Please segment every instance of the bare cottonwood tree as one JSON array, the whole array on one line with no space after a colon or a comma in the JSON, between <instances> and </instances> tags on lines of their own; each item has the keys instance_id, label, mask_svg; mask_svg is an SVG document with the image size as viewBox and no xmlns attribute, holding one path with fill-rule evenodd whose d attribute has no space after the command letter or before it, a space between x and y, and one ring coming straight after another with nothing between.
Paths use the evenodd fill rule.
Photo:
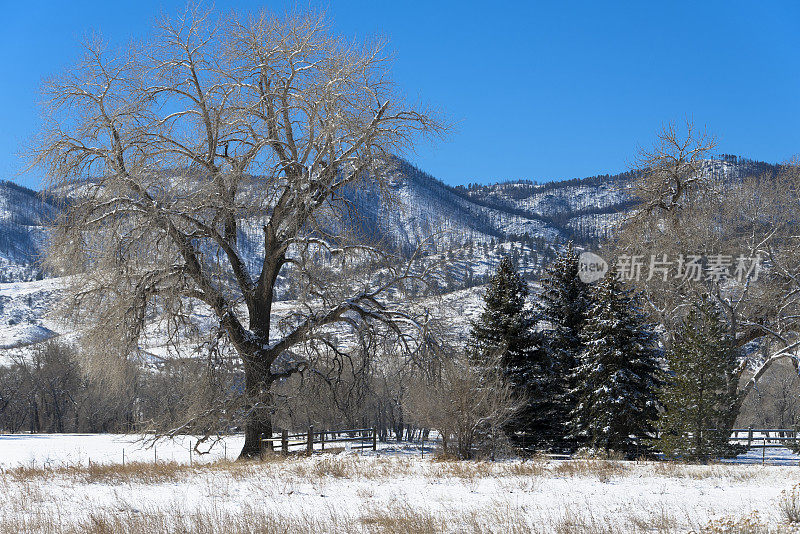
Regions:
<instances>
[{"instance_id":1,"label":"bare cottonwood tree","mask_svg":"<svg viewBox=\"0 0 800 534\"><path fill-rule=\"evenodd\" d=\"M634 166L638 177L634 186L634 194L641 203L640 212L650 214L657 210L662 216L680 208L693 192L701 190L707 185L710 177L707 171L707 159L717 145L716 138L704 130L698 130L691 119L687 119L682 131L674 122L666 123L656 135L656 140L651 147L641 147Z\"/></svg>"},{"instance_id":2,"label":"bare cottonwood tree","mask_svg":"<svg viewBox=\"0 0 800 534\"><path fill-rule=\"evenodd\" d=\"M642 262L648 262L654 254L657 260L673 259L700 251L711 251L711 247L719 245L719 237L714 234L716 227L697 223L702 217L710 219L709 208L719 205L718 186L710 170L708 160L717 144L714 137L697 129L690 119L680 128L674 123L665 124L657 133L655 142L649 147L641 147L633 165L635 178L629 192L638 205L622 222L612 244L615 253L638 257ZM656 275L640 286L653 316L666 327L666 343L670 344L671 334L680 323L687 301L693 301L698 295L696 286L680 278L674 278L672 273L665 278ZM700 291L706 290L701 284Z\"/></svg>"},{"instance_id":3,"label":"bare cottonwood tree","mask_svg":"<svg viewBox=\"0 0 800 534\"><path fill-rule=\"evenodd\" d=\"M800 225L800 167L795 160L780 166L776 174L771 173L744 178L735 190L724 198L729 207L731 232L736 232L738 247L760 257L763 267L758 281L745 284L736 291L722 289L717 293L723 309L732 320L737 334L736 341L739 346L758 340L761 350L753 352L740 371L740 376L751 375L742 385L737 402L739 407L775 363L789 360L797 372L800 368Z\"/></svg>"},{"instance_id":4,"label":"bare cottonwood tree","mask_svg":"<svg viewBox=\"0 0 800 534\"><path fill-rule=\"evenodd\" d=\"M796 362L800 340L800 285L800 240L800 173L796 164L781 165L777 173L760 176L741 176L727 168L723 162L709 159L715 146L714 137L698 133L690 121L682 134L674 125L665 126L653 148L641 151L634 188L640 204L623 224L614 247L619 254L638 255L645 262L675 261L693 255L727 257L729 264L728 277L711 276L705 271L698 277L677 275L677 266L667 274L658 273L648 280L642 279L638 285L655 318L663 325L667 344L675 327L688 310L705 295L712 297L724 313L732 343L741 351L756 340L763 350L748 352L729 387L736 398L736 411L774 362L789 358ZM740 258L747 258L745 276L734 277ZM760 271L750 271L754 258L760 258Z\"/></svg>"},{"instance_id":5,"label":"bare cottonwood tree","mask_svg":"<svg viewBox=\"0 0 800 534\"><path fill-rule=\"evenodd\" d=\"M161 20L152 39L114 52L96 40L87 43L84 61L44 85L46 128L35 149L35 162L45 165L52 191L67 196L64 213L56 223L49 254L54 270L72 277L68 304L79 317L92 322L91 335L84 336L84 349L100 367L109 366L109 357L131 357L145 335L160 335L180 353L190 330L202 331L213 348L229 342L243 366L245 379L242 411L246 417L243 458L259 453L259 436L272 433L270 414L272 384L309 367L309 352L335 354L342 350L337 336L381 323L405 340L403 326L414 322L406 309L390 305L384 296L411 276L412 270L377 247L364 245L347 225L353 216L348 191L368 187L388 195L385 167L391 155L411 148L419 136L440 136L446 129L431 111L407 104L391 79L384 43L357 44L332 35L323 17L313 13L287 16L220 17L191 8L182 18ZM273 308L277 279L288 271L301 288L301 298L277 325ZM198 309L212 318L202 326L192 319ZM157 333L147 326L154 317L167 318Z\"/></svg>"}]
</instances>

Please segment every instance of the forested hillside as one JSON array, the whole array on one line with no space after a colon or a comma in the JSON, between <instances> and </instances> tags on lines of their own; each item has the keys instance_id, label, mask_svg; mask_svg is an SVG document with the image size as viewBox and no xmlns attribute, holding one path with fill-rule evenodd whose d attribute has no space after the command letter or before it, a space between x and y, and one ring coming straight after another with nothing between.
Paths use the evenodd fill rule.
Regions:
<instances>
[{"instance_id":1,"label":"forested hillside","mask_svg":"<svg viewBox=\"0 0 800 534\"><path fill-rule=\"evenodd\" d=\"M611 228L633 205L629 189L633 174L629 172L615 175L606 174L557 182L538 183L527 180L510 181L491 184L450 187L405 160L397 159L389 166L391 202L381 201L379 192L368 188L351 188L348 193L353 206L353 226L370 238L381 241L402 250L411 250L427 239L433 242L435 250L446 252L480 244L482 249L468 257L478 264L483 263L481 256L492 257L486 245L518 241L528 252L549 255L550 247L571 240L581 244L607 237ZM53 197L6 181L0 181L0 282L29 281L47 276L38 263L44 248L47 222L57 213L57 202ZM708 172L734 180L741 176L774 172L774 165L729 155L707 161ZM243 225L242 238L249 243L252 263L258 263L260 227L257 219L250 225Z\"/></svg>"}]
</instances>

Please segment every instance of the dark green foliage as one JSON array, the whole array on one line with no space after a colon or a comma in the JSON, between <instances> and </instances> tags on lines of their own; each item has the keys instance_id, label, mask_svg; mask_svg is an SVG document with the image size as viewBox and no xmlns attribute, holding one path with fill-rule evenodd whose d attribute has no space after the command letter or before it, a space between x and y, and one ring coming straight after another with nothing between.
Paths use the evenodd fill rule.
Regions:
<instances>
[{"instance_id":1,"label":"dark green foliage","mask_svg":"<svg viewBox=\"0 0 800 534\"><path fill-rule=\"evenodd\" d=\"M551 381L552 400L548 416L552 422L551 444L558 447L574 448L576 444L567 439L566 421L576 404L571 392L575 385L568 382L578 363L578 358L583 346L580 334L586 320L587 307L590 301L590 286L581 282L578 276L578 256L571 244L546 268L541 280L542 289L538 300L537 317L539 330L543 332L545 350L552 364Z\"/></svg>"},{"instance_id":2,"label":"dark green foliage","mask_svg":"<svg viewBox=\"0 0 800 534\"><path fill-rule=\"evenodd\" d=\"M583 445L596 450L617 451L633 454L641 453L640 442L655 430L653 423L658 415L657 393L660 373L655 333L648 323L636 297L612 276L607 276L594 287L592 304L580 335L583 346L579 364L573 372L571 381L575 386L572 392L577 403L570 415L569 425L571 437Z\"/></svg>"},{"instance_id":3,"label":"dark green foliage","mask_svg":"<svg viewBox=\"0 0 800 534\"><path fill-rule=\"evenodd\" d=\"M549 386L550 365L534 331L533 313L527 305L528 285L515 269L511 258L503 257L484 297L484 310L479 320L473 323L472 336L483 361L493 361L497 357L514 393L520 398L524 399L525 405L505 428L506 432L512 436L518 432L525 432L534 444L541 442L549 432L549 412L545 407L551 400Z\"/></svg>"},{"instance_id":4,"label":"dark green foliage","mask_svg":"<svg viewBox=\"0 0 800 534\"><path fill-rule=\"evenodd\" d=\"M690 312L679 329L673 347L667 354L668 376L659 396L665 410L660 420L661 434L655 445L667 456L703 461L736 454L735 448L730 446L728 440L735 416L733 412L735 389L728 387L735 379L737 355L726 332L725 324L714 304L706 300Z\"/></svg>"}]
</instances>

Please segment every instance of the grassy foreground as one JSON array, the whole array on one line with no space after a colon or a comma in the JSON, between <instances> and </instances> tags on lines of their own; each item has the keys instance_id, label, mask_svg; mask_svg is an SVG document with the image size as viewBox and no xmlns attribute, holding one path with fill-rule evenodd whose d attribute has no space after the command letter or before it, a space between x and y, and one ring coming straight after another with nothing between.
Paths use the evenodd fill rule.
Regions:
<instances>
[{"instance_id":1,"label":"grassy foreground","mask_svg":"<svg viewBox=\"0 0 800 534\"><path fill-rule=\"evenodd\" d=\"M715 532L744 533L794 532L800 520L800 496L794 482L800 480L800 468L723 465L694 465L603 460L470 462L391 456L326 455L309 457L269 458L262 462L241 463L224 461L192 466L168 462L8 468L0 471L0 532L150 533L155 532L216 533L389 533L486 532L509 533Z\"/></svg>"}]
</instances>

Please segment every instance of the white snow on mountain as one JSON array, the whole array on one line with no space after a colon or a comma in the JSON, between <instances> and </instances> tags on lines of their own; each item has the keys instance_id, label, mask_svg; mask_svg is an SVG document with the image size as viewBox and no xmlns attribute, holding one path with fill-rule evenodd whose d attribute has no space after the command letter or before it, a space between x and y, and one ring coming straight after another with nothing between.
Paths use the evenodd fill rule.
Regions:
<instances>
[{"instance_id":1,"label":"white snow on mountain","mask_svg":"<svg viewBox=\"0 0 800 534\"><path fill-rule=\"evenodd\" d=\"M560 245L570 239L581 240L601 236L627 213L632 205L628 196L632 174L602 176L556 183L509 182L485 186L449 187L404 160L397 159L388 167L390 190L396 202L386 202L376 191L363 187L347 192L359 215L354 221L366 234L389 242L400 249L411 250L424 241L429 240L427 261L444 263L447 267L436 276L433 294L445 295L442 300L462 309L452 314L467 321L476 316L481 288L503 255L511 255L527 278L532 279ZM39 263L46 238L46 225L58 212L58 203L50 196L6 182L0 182L0 349L7 349L31 345L57 335L70 334L71 330L57 322L49 312L58 295L61 280L46 277ZM242 221L240 247L251 272L256 272L261 260L261 219L253 218ZM734 158L708 162L708 171L735 177L767 164L745 161L736 163ZM154 331L148 350L162 356L158 341L159 333ZM204 320L198 307L196 319L200 322L214 320L209 315Z\"/></svg>"}]
</instances>

